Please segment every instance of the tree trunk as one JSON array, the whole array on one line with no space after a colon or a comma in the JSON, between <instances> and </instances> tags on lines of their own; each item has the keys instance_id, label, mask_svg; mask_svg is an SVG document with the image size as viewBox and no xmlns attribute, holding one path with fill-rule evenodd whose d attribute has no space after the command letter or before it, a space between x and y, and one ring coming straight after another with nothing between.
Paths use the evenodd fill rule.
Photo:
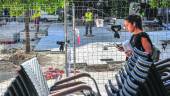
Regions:
<instances>
[{"instance_id":1,"label":"tree trunk","mask_svg":"<svg viewBox=\"0 0 170 96\"><path fill-rule=\"evenodd\" d=\"M35 23L36 31L35 37L38 38L37 33L38 35L39 29L39 27L40 17L36 17L34 23Z\"/></svg>"},{"instance_id":2,"label":"tree trunk","mask_svg":"<svg viewBox=\"0 0 170 96\"><path fill-rule=\"evenodd\" d=\"M25 14L25 40L26 40L25 44L26 50L25 51L26 53L30 53L30 41L29 28L29 17L30 19L29 14L29 10L27 10Z\"/></svg>"}]
</instances>

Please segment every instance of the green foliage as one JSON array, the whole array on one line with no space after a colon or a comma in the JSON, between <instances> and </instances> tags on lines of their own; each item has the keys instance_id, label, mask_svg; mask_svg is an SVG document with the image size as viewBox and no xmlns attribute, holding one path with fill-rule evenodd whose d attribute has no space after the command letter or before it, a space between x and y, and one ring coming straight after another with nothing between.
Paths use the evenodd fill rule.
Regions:
<instances>
[{"instance_id":1,"label":"green foliage","mask_svg":"<svg viewBox=\"0 0 170 96\"><path fill-rule=\"evenodd\" d=\"M150 0L149 4L150 4L152 8L163 8L170 7L170 1L168 0L158 0L160 1L156 0Z\"/></svg>"},{"instance_id":2,"label":"green foliage","mask_svg":"<svg viewBox=\"0 0 170 96\"><path fill-rule=\"evenodd\" d=\"M128 10L129 5L127 0L112 0L112 2L110 6L112 6L111 10L112 8L111 13L112 11L112 16L114 16L118 18L123 18L127 16L129 12L129 8Z\"/></svg>"},{"instance_id":3,"label":"green foliage","mask_svg":"<svg viewBox=\"0 0 170 96\"><path fill-rule=\"evenodd\" d=\"M170 9L170 1L168 0L162 0L160 3L161 7L166 8L164 7L169 7Z\"/></svg>"},{"instance_id":4,"label":"green foliage","mask_svg":"<svg viewBox=\"0 0 170 96\"><path fill-rule=\"evenodd\" d=\"M10 16L18 16L23 15L26 11L27 10L31 10L29 11L33 10L34 12L34 14L32 14L33 18L40 16L40 11L42 10L48 13L54 13L57 9L65 7L64 6L64 0L0 0L0 11L6 8L9 9L10 13Z\"/></svg>"}]
</instances>

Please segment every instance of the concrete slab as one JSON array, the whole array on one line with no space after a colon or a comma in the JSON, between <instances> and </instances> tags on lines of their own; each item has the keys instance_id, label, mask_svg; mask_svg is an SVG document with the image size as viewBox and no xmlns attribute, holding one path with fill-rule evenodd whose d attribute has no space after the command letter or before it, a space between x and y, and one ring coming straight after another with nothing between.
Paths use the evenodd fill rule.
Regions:
<instances>
[{"instance_id":1,"label":"concrete slab","mask_svg":"<svg viewBox=\"0 0 170 96\"><path fill-rule=\"evenodd\" d=\"M38 51L52 51L50 50L55 51L59 51L60 44L59 46L57 43L57 41L64 41L64 33L65 35L64 30L64 26L61 24L55 24L57 23L50 25L50 27L48 29L48 36L41 38L41 39L35 47L35 49L33 50Z\"/></svg>"}]
</instances>

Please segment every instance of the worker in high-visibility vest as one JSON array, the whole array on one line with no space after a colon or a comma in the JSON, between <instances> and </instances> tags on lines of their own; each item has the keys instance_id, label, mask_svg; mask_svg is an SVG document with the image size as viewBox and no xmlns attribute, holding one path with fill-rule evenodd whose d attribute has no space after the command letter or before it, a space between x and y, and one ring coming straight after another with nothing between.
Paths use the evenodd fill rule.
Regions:
<instances>
[{"instance_id":1,"label":"worker in high-visibility vest","mask_svg":"<svg viewBox=\"0 0 170 96\"><path fill-rule=\"evenodd\" d=\"M34 25L36 29L36 32L39 32L39 26L41 13L40 12L40 8L39 10L35 12L32 16L32 18L34 21Z\"/></svg>"},{"instance_id":2,"label":"worker in high-visibility vest","mask_svg":"<svg viewBox=\"0 0 170 96\"><path fill-rule=\"evenodd\" d=\"M86 14L85 12L85 27L86 25L85 30L86 31L85 36L92 36L92 28L93 18L93 14L90 10L88 7ZM90 30L90 34L88 34L89 32Z\"/></svg>"}]
</instances>

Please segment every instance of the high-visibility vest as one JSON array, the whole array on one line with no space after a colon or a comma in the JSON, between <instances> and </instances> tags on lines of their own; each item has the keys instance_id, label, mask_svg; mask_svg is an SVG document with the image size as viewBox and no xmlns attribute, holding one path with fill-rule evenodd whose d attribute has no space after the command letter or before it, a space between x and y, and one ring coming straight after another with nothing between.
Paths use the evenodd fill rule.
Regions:
<instances>
[{"instance_id":1,"label":"high-visibility vest","mask_svg":"<svg viewBox=\"0 0 170 96\"><path fill-rule=\"evenodd\" d=\"M37 12L32 15L32 19L34 19L41 16L41 14L39 10L38 12Z\"/></svg>"},{"instance_id":2,"label":"high-visibility vest","mask_svg":"<svg viewBox=\"0 0 170 96\"><path fill-rule=\"evenodd\" d=\"M86 12L85 15L85 21L88 22L93 20L93 13L91 12Z\"/></svg>"}]
</instances>

